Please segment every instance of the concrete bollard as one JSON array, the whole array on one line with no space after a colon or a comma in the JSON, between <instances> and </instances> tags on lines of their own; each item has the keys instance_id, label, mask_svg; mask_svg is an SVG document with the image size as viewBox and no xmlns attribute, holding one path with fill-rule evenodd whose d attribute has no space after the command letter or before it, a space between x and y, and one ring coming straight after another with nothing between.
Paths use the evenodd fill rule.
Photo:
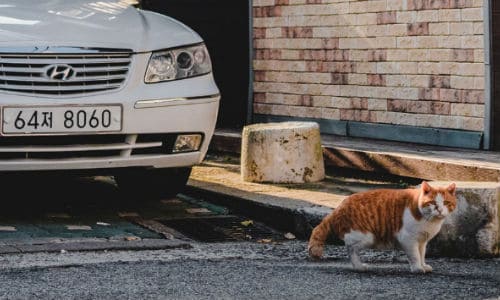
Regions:
<instances>
[{"instance_id":1,"label":"concrete bollard","mask_svg":"<svg viewBox=\"0 0 500 300\"><path fill-rule=\"evenodd\" d=\"M247 126L243 129L242 140L241 163L241 173L243 181L260 182L283 183L297 183L314 182L322 180L325 175L320 133L318 124L313 122L284 122L278 123L255 124Z\"/></svg>"}]
</instances>

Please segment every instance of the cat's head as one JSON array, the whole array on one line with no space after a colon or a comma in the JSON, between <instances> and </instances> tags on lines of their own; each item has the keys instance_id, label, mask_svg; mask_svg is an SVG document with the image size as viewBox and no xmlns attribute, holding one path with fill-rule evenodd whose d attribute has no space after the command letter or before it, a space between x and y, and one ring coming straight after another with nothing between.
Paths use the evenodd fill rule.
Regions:
<instances>
[{"instance_id":1,"label":"cat's head","mask_svg":"<svg viewBox=\"0 0 500 300\"><path fill-rule=\"evenodd\" d=\"M449 215L456 207L456 187L455 182L449 185L444 187L434 187L430 186L427 182L423 181L420 188L421 189L418 203L420 211L425 219L442 219Z\"/></svg>"}]
</instances>

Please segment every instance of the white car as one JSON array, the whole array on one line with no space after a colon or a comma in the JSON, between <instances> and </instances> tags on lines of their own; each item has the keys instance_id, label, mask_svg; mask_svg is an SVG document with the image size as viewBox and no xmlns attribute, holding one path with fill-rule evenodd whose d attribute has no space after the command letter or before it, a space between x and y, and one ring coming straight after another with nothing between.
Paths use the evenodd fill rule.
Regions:
<instances>
[{"instance_id":1,"label":"white car","mask_svg":"<svg viewBox=\"0 0 500 300\"><path fill-rule=\"evenodd\" d=\"M213 77L210 58L202 39L192 30L174 19L158 14L138 9L128 0L1 0L0 5L0 101L1 117L0 148L0 171L58 171L83 170L114 175L121 188L159 195L173 195L186 184L192 166L203 160L213 133L217 117L220 95Z\"/></svg>"}]
</instances>

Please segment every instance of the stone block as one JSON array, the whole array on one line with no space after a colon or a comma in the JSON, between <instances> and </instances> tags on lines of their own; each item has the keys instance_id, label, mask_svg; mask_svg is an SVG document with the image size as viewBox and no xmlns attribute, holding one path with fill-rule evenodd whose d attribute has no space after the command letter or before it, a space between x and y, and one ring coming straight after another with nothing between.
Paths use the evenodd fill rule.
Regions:
<instances>
[{"instance_id":1,"label":"stone block","mask_svg":"<svg viewBox=\"0 0 500 300\"><path fill-rule=\"evenodd\" d=\"M316 122L283 122L279 123L256 124L247 126L243 129L242 140L241 163L241 176L244 181L259 182L286 183L295 183L314 182L322 180L325 174L319 126Z\"/></svg>"},{"instance_id":2,"label":"stone block","mask_svg":"<svg viewBox=\"0 0 500 300\"><path fill-rule=\"evenodd\" d=\"M442 256L469 257L478 256L493 256L499 254L500 241L499 230L500 183L494 182L456 182L457 186L457 208L446 220L439 234L430 242L429 249L430 253ZM435 185L444 185L448 183L434 182Z\"/></svg>"}]
</instances>

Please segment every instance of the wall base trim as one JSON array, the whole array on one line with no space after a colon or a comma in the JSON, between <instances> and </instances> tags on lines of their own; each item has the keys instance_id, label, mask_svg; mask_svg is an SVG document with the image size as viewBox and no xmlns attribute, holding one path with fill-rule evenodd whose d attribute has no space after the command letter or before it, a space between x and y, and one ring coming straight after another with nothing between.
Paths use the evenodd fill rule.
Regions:
<instances>
[{"instance_id":1,"label":"wall base trim","mask_svg":"<svg viewBox=\"0 0 500 300\"><path fill-rule=\"evenodd\" d=\"M304 118L285 116L255 114L253 118L254 123L262 123L292 121L308 121L317 122L320 126L321 133L355 137L368 138L433 145L450 147L474 149L482 149L483 136L483 132L423 127L399 125L390 124L368 123L352 121L346 121L326 119Z\"/></svg>"}]
</instances>

